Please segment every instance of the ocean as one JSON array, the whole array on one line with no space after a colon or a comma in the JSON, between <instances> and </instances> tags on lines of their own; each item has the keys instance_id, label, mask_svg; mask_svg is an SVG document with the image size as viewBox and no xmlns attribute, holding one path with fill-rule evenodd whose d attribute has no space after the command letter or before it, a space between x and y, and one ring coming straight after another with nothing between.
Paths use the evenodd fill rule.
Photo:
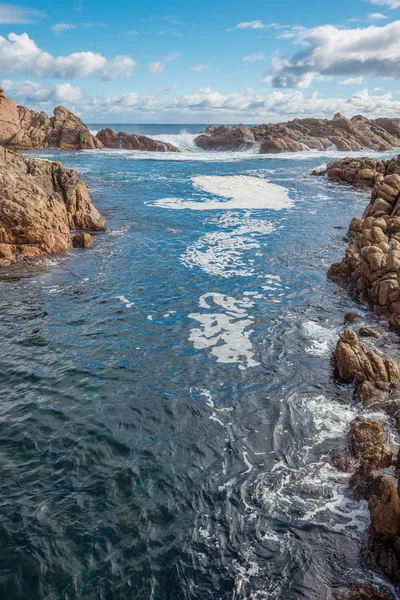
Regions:
<instances>
[{"instance_id":1,"label":"ocean","mask_svg":"<svg viewBox=\"0 0 400 600\"><path fill-rule=\"evenodd\" d=\"M259 156L255 151L211 153L196 149L193 138L204 126L112 125L114 129L149 135L180 146L181 154L104 151L69 152L51 149L25 153L61 162L79 170L88 185L93 201L108 220L111 232L97 235L92 248L40 260L36 265L0 275L2 318L0 323L1 395L0 590L6 600L211 600L245 599L321 600L329 589L376 577L364 569L361 546L369 521L366 504L352 501L345 476L330 466L330 454L346 448L346 428L360 409L352 402L352 391L334 381L330 359L346 310L363 310L325 276L329 265L342 257L349 220L363 211L368 195L308 174L341 155L337 151Z\"/></svg>"}]
</instances>

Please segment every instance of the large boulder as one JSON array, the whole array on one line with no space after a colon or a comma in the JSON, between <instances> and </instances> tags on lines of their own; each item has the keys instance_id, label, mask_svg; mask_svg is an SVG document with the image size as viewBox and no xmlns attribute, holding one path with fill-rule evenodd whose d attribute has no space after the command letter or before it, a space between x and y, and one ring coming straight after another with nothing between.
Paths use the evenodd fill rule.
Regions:
<instances>
[{"instance_id":1,"label":"large boulder","mask_svg":"<svg viewBox=\"0 0 400 600\"><path fill-rule=\"evenodd\" d=\"M136 150L145 151L172 152L180 152L179 149L171 144L155 140L145 136L141 136L124 132L115 132L110 128L106 128L97 133L96 137L104 148Z\"/></svg>"},{"instance_id":2,"label":"large boulder","mask_svg":"<svg viewBox=\"0 0 400 600\"><path fill-rule=\"evenodd\" d=\"M359 461L363 465L379 469L391 466L393 457L393 453L390 448L386 445L386 438L381 424L376 421L367 419L362 417L358 417L350 424L349 438L350 446L353 454Z\"/></svg>"},{"instance_id":3,"label":"large boulder","mask_svg":"<svg viewBox=\"0 0 400 600\"><path fill-rule=\"evenodd\" d=\"M230 151L254 147L256 145L256 141L250 128L242 124L236 127L232 127L224 125L218 126L211 125L201 134L194 139L197 146L205 150L221 150Z\"/></svg>"},{"instance_id":4,"label":"large boulder","mask_svg":"<svg viewBox=\"0 0 400 600\"><path fill-rule=\"evenodd\" d=\"M387 163L376 159L370 158L355 159L351 158L346 158L342 160L329 163L326 170L327 176L329 180L340 184L347 183L359 189L364 189L373 188L377 182L382 182L386 173Z\"/></svg>"},{"instance_id":5,"label":"large boulder","mask_svg":"<svg viewBox=\"0 0 400 600\"><path fill-rule=\"evenodd\" d=\"M19 115L17 107L14 101L6 97L3 89L0 87L0 145L5 145L9 143L19 131L20 127Z\"/></svg>"},{"instance_id":6,"label":"large boulder","mask_svg":"<svg viewBox=\"0 0 400 600\"><path fill-rule=\"evenodd\" d=\"M27 159L21 155L0 147L0 267L43 255L55 253L71 249L72 243L71 230L77 229L97 232L107 230L106 221L97 210L90 199L87 187L76 171L65 169L60 163L37 159Z\"/></svg>"}]
</instances>

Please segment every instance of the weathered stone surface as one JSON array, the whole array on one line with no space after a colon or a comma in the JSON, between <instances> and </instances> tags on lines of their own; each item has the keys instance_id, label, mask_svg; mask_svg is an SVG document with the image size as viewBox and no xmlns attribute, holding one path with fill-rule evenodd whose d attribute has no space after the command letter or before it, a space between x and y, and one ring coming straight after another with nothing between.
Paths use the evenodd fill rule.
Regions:
<instances>
[{"instance_id":1,"label":"weathered stone surface","mask_svg":"<svg viewBox=\"0 0 400 600\"><path fill-rule=\"evenodd\" d=\"M93 236L87 233L77 233L72 236L72 244L74 248L89 248L92 246L93 242Z\"/></svg>"},{"instance_id":2,"label":"weathered stone surface","mask_svg":"<svg viewBox=\"0 0 400 600\"><path fill-rule=\"evenodd\" d=\"M371 158L356 159L352 158L345 158L345 159L333 162L327 165L326 173L329 180L341 184L347 183L359 189L364 189L373 188L377 182L381 182L386 174L387 165L387 161L381 161Z\"/></svg>"},{"instance_id":3,"label":"weathered stone surface","mask_svg":"<svg viewBox=\"0 0 400 600\"><path fill-rule=\"evenodd\" d=\"M30 149L35 148L58 147L64 149L94 149L103 147L100 141L91 134L88 128L80 119L66 108L59 106L54 111L54 117L50 118L43 112L38 113L22 106L17 106L13 100L5 97L4 91L0 87L0 145L13 149Z\"/></svg>"},{"instance_id":4,"label":"weathered stone surface","mask_svg":"<svg viewBox=\"0 0 400 600\"><path fill-rule=\"evenodd\" d=\"M111 128L106 128L97 133L96 137L104 147L114 149L122 149L146 151L171 152L180 152L179 149L171 144L151 139L145 136L141 136L124 132L115 133Z\"/></svg>"},{"instance_id":5,"label":"weathered stone surface","mask_svg":"<svg viewBox=\"0 0 400 600\"><path fill-rule=\"evenodd\" d=\"M225 126L227 125L216 126L212 125L207 128L204 133L200 134L195 140L196 145L205 150L236 150L256 146L256 141L251 129L241 123L239 126L235 127Z\"/></svg>"},{"instance_id":6,"label":"weathered stone surface","mask_svg":"<svg viewBox=\"0 0 400 600\"><path fill-rule=\"evenodd\" d=\"M350 446L353 454L361 463L370 467L379 469L388 467L392 464L393 454L392 450L386 445L386 438L382 427L377 421L366 419L362 417L358 417L350 424L349 439Z\"/></svg>"},{"instance_id":7,"label":"weathered stone surface","mask_svg":"<svg viewBox=\"0 0 400 600\"><path fill-rule=\"evenodd\" d=\"M363 327L359 329L358 335L361 337L365 337L380 338L382 334L379 331L379 330L373 327Z\"/></svg>"},{"instance_id":8,"label":"weathered stone surface","mask_svg":"<svg viewBox=\"0 0 400 600\"><path fill-rule=\"evenodd\" d=\"M295 119L289 122L274 124L265 124L249 127L242 125L238 127L219 126L210 126L195 139L195 143L201 148L209 150L232 150L249 145L254 145L254 141L260 144L260 153L297 152L307 150L325 150L334 146L340 151L360 151L364 149L383 151L394 149L400 147L400 119L383 119L369 120L362 116L356 116L348 120L338 113L332 120L307 118L303 119ZM366 165L362 177L363 181L373 181L373 171Z\"/></svg>"},{"instance_id":9,"label":"weathered stone surface","mask_svg":"<svg viewBox=\"0 0 400 600\"><path fill-rule=\"evenodd\" d=\"M71 229L77 229L95 231L106 231L107 227L105 220L96 209L91 201L86 185L76 171L65 169L60 163L37 159L27 159L21 155L0 147L0 266L4 267L12 263L43 255L72 249Z\"/></svg>"}]
</instances>

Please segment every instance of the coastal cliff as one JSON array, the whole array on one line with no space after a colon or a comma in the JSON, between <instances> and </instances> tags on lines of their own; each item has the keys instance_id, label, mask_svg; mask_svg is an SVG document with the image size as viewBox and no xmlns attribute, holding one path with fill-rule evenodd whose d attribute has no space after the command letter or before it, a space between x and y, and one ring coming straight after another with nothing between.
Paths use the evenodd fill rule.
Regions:
<instances>
[{"instance_id":1,"label":"coastal cliff","mask_svg":"<svg viewBox=\"0 0 400 600\"><path fill-rule=\"evenodd\" d=\"M80 233L73 235L74 230L96 232L107 231L107 225L105 220L92 203L86 186L77 171L67 169L59 163L35 158L28 159L17 153L0 147L0 267L8 266L12 263L18 262L48 254L71 250L72 246L88 246L91 242L90 236Z\"/></svg>"},{"instance_id":2,"label":"coastal cliff","mask_svg":"<svg viewBox=\"0 0 400 600\"><path fill-rule=\"evenodd\" d=\"M328 149L335 148L340 151L360 151L364 149L370 149L376 151L387 151L400 147L400 118L381 118L370 120L363 116L358 115L348 119L338 112L332 120L311 118L297 119L284 123L272 124L265 124L249 127L242 124L236 127L211 125L195 139L196 146L206 150L234 150L250 148L259 148L261 154L314 150L321 151Z\"/></svg>"}]
</instances>

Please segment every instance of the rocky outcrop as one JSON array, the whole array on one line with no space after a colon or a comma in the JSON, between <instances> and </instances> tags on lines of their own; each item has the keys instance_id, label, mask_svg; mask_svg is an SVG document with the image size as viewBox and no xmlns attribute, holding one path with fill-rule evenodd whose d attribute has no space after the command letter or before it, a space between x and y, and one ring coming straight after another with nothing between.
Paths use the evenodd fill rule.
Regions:
<instances>
[{"instance_id":1,"label":"rocky outcrop","mask_svg":"<svg viewBox=\"0 0 400 600\"><path fill-rule=\"evenodd\" d=\"M392 466L393 452L386 444L386 438L381 424L376 421L367 419L362 417L358 417L350 424L349 440L352 453L357 460L363 465L373 468L379 469Z\"/></svg>"},{"instance_id":2,"label":"rocky outcrop","mask_svg":"<svg viewBox=\"0 0 400 600\"><path fill-rule=\"evenodd\" d=\"M0 145L16 150L37 148L58 147L62 149L94 149L103 147L100 141L91 134L88 128L79 118L67 109L61 106L57 107L54 111L54 116L50 118L43 112L36 112L22 106L17 106L13 99L7 98L0 87Z\"/></svg>"},{"instance_id":3,"label":"rocky outcrop","mask_svg":"<svg viewBox=\"0 0 400 600\"><path fill-rule=\"evenodd\" d=\"M392 329L400 333L400 291L399 287L400 267L400 159L396 158L388 163L387 174L382 181L376 183L372 191L370 202L366 209L362 218L354 218L351 223L349 232L350 242L342 262L333 264L329 270L328 277L348 289L352 295L383 317L387 318Z\"/></svg>"},{"instance_id":4,"label":"rocky outcrop","mask_svg":"<svg viewBox=\"0 0 400 600\"><path fill-rule=\"evenodd\" d=\"M400 147L400 119L379 119L371 120L359 115L348 120L338 112L332 120L322 119L296 119L290 122L274 124L266 124L249 127L242 125L238 127L219 126L211 126L194 140L199 147L208 150L233 150L256 143L260 144L260 153L270 153L293 152L308 150L323 150L334 148L340 151L360 151L364 149L369 149L377 151L386 151Z\"/></svg>"},{"instance_id":5,"label":"rocky outcrop","mask_svg":"<svg viewBox=\"0 0 400 600\"><path fill-rule=\"evenodd\" d=\"M92 135L88 127L75 115L65 107L59 106L54 109L54 117L49 117L45 112L35 112L23 106L17 106L13 99L7 98L0 87L0 145L15 150L38 149L50 147L57 147L64 150L89 150L107 148L122 148L132 150L140 150L166 152L179 152L179 149L172 145L143 136L133 135L123 132L116 133L110 129L101 130L96 136Z\"/></svg>"},{"instance_id":6,"label":"rocky outcrop","mask_svg":"<svg viewBox=\"0 0 400 600\"><path fill-rule=\"evenodd\" d=\"M19 154L0 147L0 267L43 255L72 249L72 237L71 230L85 230L94 232L107 231L106 222L92 203L86 185L76 171L66 169L59 163L34 158L28 159Z\"/></svg>"},{"instance_id":7,"label":"rocky outcrop","mask_svg":"<svg viewBox=\"0 0 400 600\"><path fill-rule=\"evenodd\" d=\"M236 127L232 127L224 125L218 126L210 126L201 134L194 139L197 146L205 150L223 150L228 151L239 150L257 146L256 140L250 128L242 124Z\"/></svg>"},{"instance_id":8,"label":"rocky outcrop","mask_svg":"<svg viewBox=\"0 0 400 600\"><path fill-rule=\"evenodd\" d=\"M101 143L103 147L113 149L122 149L146 151L171 152L180 152L179 149L171 144L151 139L145 136L141 136L124 132L115 133L111 128L107 128L98 132L96 136L97 140Z\"/></svg>"},{"instance_id":9,"label":"rocky outcrop","mask_svg":"<svg viewBox=\"0 0 400 600\"><path fill-rule=\"evenodd\" d=\"M377 182L382 182L386 174L387 166L387 161L380 161L376 159L370 158L355 159L351 158L346 158L342 160L333 162L327 165L326 174L330 181L341 184L348 184L353 186L358 189L364 189L373 188Z\"/></svg>"}]
</instances>

